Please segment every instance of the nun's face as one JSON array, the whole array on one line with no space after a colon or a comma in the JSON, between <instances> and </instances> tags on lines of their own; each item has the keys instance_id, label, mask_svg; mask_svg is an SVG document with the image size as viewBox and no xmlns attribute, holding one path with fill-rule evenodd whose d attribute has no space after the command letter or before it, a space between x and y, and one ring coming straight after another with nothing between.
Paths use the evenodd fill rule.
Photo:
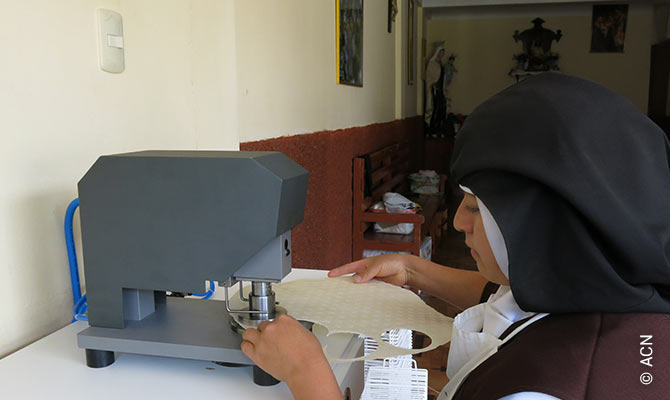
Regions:
<instances>
[{"instance_id":1,"label":"nun's face","mask_svg":"<svg viewBox=\"0 0 670 400\"><path fill-rule=\"evenodd\" d=\"M509 281L502 272L496 260L486 235L476 199L473 195L465 193L464 197L454 217L454 225L455 229L465 233L466 237L465 243L471 249L471 253L481 274L490 281L496 283L503 285L509 285Z\"/></svg>"}]
</instances>

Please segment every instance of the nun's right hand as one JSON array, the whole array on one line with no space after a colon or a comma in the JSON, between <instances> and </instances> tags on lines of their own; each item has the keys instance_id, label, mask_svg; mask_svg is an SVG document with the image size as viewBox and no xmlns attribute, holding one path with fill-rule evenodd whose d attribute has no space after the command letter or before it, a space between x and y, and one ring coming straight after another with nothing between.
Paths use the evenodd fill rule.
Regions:
<instances>
[{"instance_id":1,"label":"nun's right hand","mask_svg":"<svg viewBox=\"0 0 670 400\"><path fill-rule=\"evenodd\" d=\"M411 260L410 255L398 254L391 254L367 258L343 265L332 270L328 274L329 277L336 277L351 273L354 273L353 277L355 282L360 283L366 282L372 279L376 279L398 286L402 286L409 283L409 279Z\"/></svg>"}]
</instances>

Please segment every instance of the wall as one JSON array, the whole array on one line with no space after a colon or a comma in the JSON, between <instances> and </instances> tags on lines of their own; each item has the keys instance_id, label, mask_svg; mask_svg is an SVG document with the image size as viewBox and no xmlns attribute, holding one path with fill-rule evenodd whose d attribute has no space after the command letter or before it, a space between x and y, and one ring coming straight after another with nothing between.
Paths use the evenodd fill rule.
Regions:
<instances>
[{"instance_id":1,"label":"wall","mask_svg":"<svg viewBox=\"0 0 670 400\"><path fill-rule=\"evenodd\" d=\"M293 249L292 256L293 268L331 269L352 260L352 166L354 157L375 151L397 141L408 141L410 145L411 162L416 170L417 162L416 157L422 138L422 118L414 117L401 120L333 131L326 131L268 139L254 142L240 143L241 150L260 151L280 151L293 159L310 172L304 221L292 231L292 239Z\"/></svg>"},{"instance_id":2,"label":"wall","mask_svg":"<svg viewBox=\"0 0 670 400\"><path fill-rule=\"evenodd\" d=\"M276 137L347 128L388 121L416 114L410 105L396 114L396 34L387 32L387 1L364 1L363 88L337 84L335 6L335 1L287 0L279 2L236 2L236 22L238 77L239 133L241 143ZM399 27L397 21L393 31Z\"/></svg>"},{"instance_id":3,"label":"wall","mask_svg":"<svg viewBox=\"0 0 670 400\"><path fill-rule=\"evenodd\" d=\"M398 12L390 34L387 30L387 1L364 1L363 88L336 84L335 2L291 0L273 3L245 2L236 6L236 22L238 73L238 95L241 150L270 150L283 152L310 171L305 220L292 232L294 267L329 269L351 260L352 158L383 147L394 141L411 140L421 135L422 127L417 116L417 87L420 83L418 74L413 85L409 85L407 68L408 0L398 0ZM420 10L417 4L415 10L415 38Z\"/></svg>"},{"instance_id":4,"label":"wall","mask_svg":"<svg viewBox=\"0 0 670 400\"><path fill-rule=\"evenodd\" d=\"M439 40L445 40L447 53L455 53L457 73L450 87L453 111L466 114L483 101L513 83L514 79L507 74L514 65L512 55L521 52L521 43L515 43L512 37L515 30L522 31L533 26L531 20L539 15L545 20L544 27L553 30L562 29L563 35L560 42L552 44L552 50L560 54L559 66L562 72L593 80L627 97L642 111L646 113L648 96L650 48L653 38L653 9L649 4L636 5L631 3L629 10L624 53L590 53L591 27L591 5L500 7L491 12L484 8L466 8L432 16L427 22L427 40L429 44Z\"/></svg>"},{"instance_id":5,"label":"wall","mask_svg":"<svg viewBox=\"0 0 670 400\"><path fill-rule=\"evenodd\" d=\"M231 0L60 0L4 1L0 25L0 47L4 50L0 78L0 109L4 110L0 122L3 144L0 150L0 181L4 183L0 201L0 311L0 357L68 323L72 301L62 224L67 203L77 196L75 185L99 155L146 149L238 149L235 74L235 51L234 4ZM98 6L121 12L124 21L126 69L121 75L102 72L97 65L95 10Z\"/></svg>"}]
</instances>

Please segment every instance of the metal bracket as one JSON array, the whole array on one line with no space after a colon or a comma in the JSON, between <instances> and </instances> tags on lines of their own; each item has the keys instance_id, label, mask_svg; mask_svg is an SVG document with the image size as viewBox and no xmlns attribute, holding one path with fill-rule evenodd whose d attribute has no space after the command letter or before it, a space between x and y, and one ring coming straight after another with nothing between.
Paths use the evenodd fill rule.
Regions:
<instances>
[{"instance_id":1,"label":"metal bracket","mask_svg":"<svg viewBox=\"0 0 670 400\"><path fill-rule=\"evenodd\" d=\"M238 310L234 310L230 308L229 302L228 287L224 286L225 300L225 304L226 310L230 313L254 314L268 314L268 312L266 311L248 310L250 309L244 310L245 309ZM240 296L242 300L245 300L242 293L242 283L240 280L239 285L240 283Z\"/></svg>"}]
</instances>

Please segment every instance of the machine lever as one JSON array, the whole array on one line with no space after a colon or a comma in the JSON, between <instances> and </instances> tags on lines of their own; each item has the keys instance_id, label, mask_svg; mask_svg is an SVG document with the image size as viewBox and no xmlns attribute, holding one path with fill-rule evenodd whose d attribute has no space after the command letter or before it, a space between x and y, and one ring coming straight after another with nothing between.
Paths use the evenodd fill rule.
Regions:
<instances>
[{"instance_id":1,"label":"machine lever","mask_svg":"<svg viewBox=\"0 0 670 400\"><path fill-rule=\"evenodd\" d=\"M242 301L249 302L249 298L245 298L243 295L243 282L241 281L239 281L239 292L238 290L239 296Z\"/></svg>"}]
</instances>

